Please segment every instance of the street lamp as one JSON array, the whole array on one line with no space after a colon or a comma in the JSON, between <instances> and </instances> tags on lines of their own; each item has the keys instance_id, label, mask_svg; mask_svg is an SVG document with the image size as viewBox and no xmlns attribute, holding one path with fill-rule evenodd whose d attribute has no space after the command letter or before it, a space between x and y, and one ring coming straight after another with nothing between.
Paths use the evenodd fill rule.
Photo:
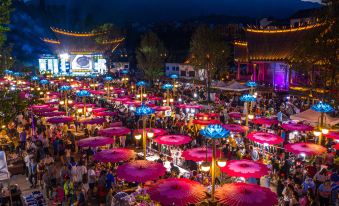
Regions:
<instances>
[{"instance_id":1,"label":"street lamp","mask_svg":"<svg viewBox=\"0 0 339 206\"><path fill-rule=\"evenodd\" d=\"M171 84L167 83L163 85L162 84L162 89L166 90L166 105L169 106L170 100L170 90L171 90L175 87ZM172 101L173 103L173 98Z\"/></svg>"},{"instance_id":2,"label":"street lamp","mask_svg":"<svg viewBox=\"0 0 339 206\"><path fill-rule=\"evenodd\" d=\"M216 144L215 140L228 137L230 135L230 131L226 130L225 128L218 124L213 124L209 125L205 128L201 130L200 131L199 133L206 138L208 138L212 139L212 165L211 169L212 177L212 195L211 193L212 199L212 201L213 203L215 199L214 195L215 191L215 178L216 160Z\"/></svg>"},{"instance_id":3,"label":"street lamp","mask_svg":"<svg viewBox=\"0 0 339 206\"><path fill-rule=\"evenodd\" d=\"M137 98L140 98L141 102L143 102L143 98L147 96L144 96L144 91L146 86L146 82L142 81L138 81L136 84L137 88L138 86L140 90L140 94L137 94Z\"/></svg>"},{"instance_id":4,"label":"street lamp","mask_svg":"<svg viewBox=\"0 0 339 206\"><path fill-rule=\"evenodd\" d=\"M248 102L255 102L256 100L256 99L253 95L249 94L245 94L241 96L240 99L243 103L244 101L244 106L246 110L246 126L248 126L249 115L248 112L249 114L248 110L249 110L248 106ZM247 129L246 131L246 136L247 134ZM251 115L251 110L250 113Z\"/></svg>"},{"instance_id":5,"label":"street lamp","mask_svg":"<svg viewBox=\"0 0 339 206\"><path fill-rule=\"evenodd\" d=\"M206 172L210 171L210 169L211 167L209 162L203 162L201 165L201 171Z\"/></svg>"},{"instance_id":6,"label":"street lamp","mask_svg":"<svg viewBox=\"0 0 339 206\"><path fill-rule=\"evenodd\" d=\"M140 107L136 108L135 115L140 116L142 117L143 127L142 134L143 144L143 148L144 160L146 160L146 128L146 124L147 116L151 115L155 113L155 111L149 107L148 107L142 103L142 105Z\"/></svg>"},{"instance_id":7,"label":"street lamp","mask_svg":"<svg viewBox=\"0 0 339 206\"><path fill-rule=\"evenodd\" d=\"M321 113L319 125L318 123L318 128L321 132L324 128L324 114L327 113L334 111L333 107L330 105L324 102L321 101L311 107L312 110ZM319 139L319 143L321 146L322 142L322 134L320 131ZM326 130L324 131L328 133L328 130L324 129Z\"/></svg>"}]
</instances>

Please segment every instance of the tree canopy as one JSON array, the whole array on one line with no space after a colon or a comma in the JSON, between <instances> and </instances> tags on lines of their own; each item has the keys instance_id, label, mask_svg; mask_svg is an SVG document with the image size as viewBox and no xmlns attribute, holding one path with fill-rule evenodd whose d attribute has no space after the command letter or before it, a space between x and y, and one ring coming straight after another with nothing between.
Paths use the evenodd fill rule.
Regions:
<instances>
[{"instance_id":1,"label":"tree canopy","mask_svg":"<svg viewBox=\"0 0 339 206\"><path fill-rule=\"evenodd\" d=\"M141 40L139 48L136 49L136 56L138 68L141 69L146 79L150 81L152 83L154 79L158 78L163 75L164 61L166 57L167 56L165 47L163 43L155 33L151 32L149 32L144 35Z\"/></svg>"}]
</instances>

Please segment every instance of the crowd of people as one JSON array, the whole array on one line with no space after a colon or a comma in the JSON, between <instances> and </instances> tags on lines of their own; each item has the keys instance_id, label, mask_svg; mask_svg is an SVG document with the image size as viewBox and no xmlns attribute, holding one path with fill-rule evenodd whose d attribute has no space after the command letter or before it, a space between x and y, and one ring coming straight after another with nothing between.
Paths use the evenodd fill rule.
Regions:
<instances>
[{"instance_id":1,"label":"crowd of people","mask_svg":"<svg viewBox=\"0 0 339 206\"><path fill-rule=\"evenodd\" d=\"M6 134L13 141L13 145L7 148L8 152L17 152L24 160L27 180L33 189L42 190L50 203L65 205L118 205L115 195L122 191L132 193L137 193L136 197L143 192L138 183L128 183L116 178L116 169L119 163L103 163L92 159L92 155L103 148L80 148L77 144L78 139L93 136L97 136L100 129L108 127L114 122L118 122L131 129L140 128L138 116L126 106L101 99L91 98L87 103L93 103L100 107L105 107L111 111L118 112L116 116L106 118L106 123L89 127L78 123L49 125L45 119L36 115L28 108L17 116L6 129ZM247 182L257 184L271 188L278 194L280 205L289 206L317 206L338 205L339 178L338 174L339 164L338 158L339 154L332 147L333 141L326 141L328 151L321 156L311 157L300 157L285 152L282 145L269 147L256 144L246 139L244 133L237 133L227 139L219 142L221 151L227 159L248 159L265 163L270 169L270 173L260 179L248 178ZM171 166L165 177L186 177L210 187L210 177L199 170L199 164L192 161L185 161L180 154L184 149L204 146L207 144L203 137L199 134L197 126L192 123L194 114L173 106L173 111L172 115L159 114L152 116L150 126L166 129L169 134L186 134L192 137L192 142L183 146L158 148L153 142L148 150L159 154L158 162L172 161ZM303 109L305 104L302 99L288 100L281 98L267 98L259 94L257 101L253 106L254 115L271 117L281 113L279 124L265 127L249 124L253 131L260 130L268 131L278 134L288 141L288 134L280 126L282 121L290 115ZM199 112L219 113L218 119L222 123L238 123L242 120L232 118L227 113L232 112L238 112L243 113L243 104L239 99L237 94L231 95L217 94L221 102L210 104ZM176 96L181 99L181 103L191 103L206 98L207 92L203 89L189 87L189 89L178 89ZM132 129L132 134L118 137L114 144L106 147L125 147L136 149L137 144L134 138ZM297 134L295 139L304 141L315 138L312 133ZM219 178L219 183L242 180L225 175ZM151 95L158 96L164 95L159 90L150 88ZM179 167L188 170L187 174L181 174ZM174 162L173 153L178 160ZM65 108L58 106L61 111ZM81 138L77 135L81 131ZM197 96L193 96L196 90Z\"/></svg>"}]
</instances>

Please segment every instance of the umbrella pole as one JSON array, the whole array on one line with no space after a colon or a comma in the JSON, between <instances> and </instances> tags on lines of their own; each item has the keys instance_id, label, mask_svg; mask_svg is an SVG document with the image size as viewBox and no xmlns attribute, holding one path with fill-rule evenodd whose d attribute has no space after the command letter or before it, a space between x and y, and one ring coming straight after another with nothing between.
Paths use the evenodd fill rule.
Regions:
<instances>
[{"instance_id":1,"label":"umbrella pole","mask_svg":"<svg viewBox=\"0 0 339 206\"><path fill-rule=\"evenodd\" d=\"M211 167L212 171L211 170L212 174L212 190L211 194L212 198L212 202L216 201L215 200L214 194L215 192L215 176L216 160L216 144L214 138L213 140L213 146L212 161L212 169Z\"/></svg>"},{"instance_id":2,"label":"umbrella pole","mask_svg":"<svg viewBox=\"0 0 339 206\"><path fill-rule=\"evenodd\" d=\"M144 116L142 117L143 121L143 128L142 132L143 148L144 160L146 160L146 130L145 132L146 124L146 117Z\"/></svg>"}]
</instances>

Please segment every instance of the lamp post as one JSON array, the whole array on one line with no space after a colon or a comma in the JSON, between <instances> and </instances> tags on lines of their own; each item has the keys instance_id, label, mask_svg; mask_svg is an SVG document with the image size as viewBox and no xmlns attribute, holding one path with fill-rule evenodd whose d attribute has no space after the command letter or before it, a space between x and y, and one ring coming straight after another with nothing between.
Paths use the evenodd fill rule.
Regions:
<instances>
[{"instance_id":1,"label":"lamp post","mask_svg":"<svg viewBox=\"0 0 339 206\"><path fill-rule=\"evenodd\" d=\"M212 139L212 162L211 166L212 182L212 193L211 191L212 202L214 202L215 198L214 194L215 194L215 172L217 162L216 159L216 144L215 140L225 138L229 136L230 132L218 124L213 124L209 125L200 131L199 133L206 138L208 138Z\"/></svg>"},{"instance_id":2,"label":"lamp post","mask_svg":"<svg viewBox=\"0 0 339 206\"><path fill-rule=\"evenodd\" d=\"M140 93L140 98L141 102L143 102L144 92L144 90L146 86L146 82L142 81L138 81L136 84L137 87L139 87Z\"/></svg>"},{"instance_id":3,"label":"lamp post","mask_svg":"<svg viewBox=\"0 0 339 206\"><path fill-rule=\"evenodd\" d=\"M72 88L73 87L66 85L64 85L59 88L60 91L65 93L65 98L64 103L65 105L66 115L68 115L68 105L69 103L72 104L72 100L68 100L68 90L69 92Z\"/></svg>"},{"instance_id":4,"label":"lamp post","mask_svg":"<svg viewBox=\"0 0 339 206\"><path fill-rule=\"evenodd\" d=\"M246 84L246 86L250 87L250 94L253 95L254 95L254 88L257 87L257 83L253 81L248 81ZM250 106L251 111L253 107L253 103L251 101Z\"/></svg>"},{"instance_id":5,"label":"lamp post","mask_svg":"<svg viewBox=\"0 0 339 206\"><path fill-rule=\"evenodd\" d=\"M320 101L319 102L311 107L312 110L321 113L320 118L320 123L319 121L318 128L320 133L317 132L319 131L315 131L314 134L319 137L318 142L318 144L322 145L322 135L328 133L328 129L324 128L324 114L327 113L334 111L334 108L330 105L324 102Z\"/></svg>"},{"instance_id":6,"label":"lamp post","mask_svg":"<svg viewBox=\"0 0 339 206\"><path fill-rule=\"evenodd\" d=\"M108 76L104 78L104 80L107 84L107 88L106 86L107 90L107 95L109 98L110 94L110 82L114 79L112 77Z\"/></svg>"},{"instance_id":7,"label":"lamp post","mask_svg":"<svg viewBox=\"0 0 339 206\"><path fill-rule=\"evenodd\" d=\"M176 79L177 79L180 77L176 74L171 74L170 77L173 81L172 85L173 84L174 85L173 92L173 97L177 96L175 95L176 93L176 89L178 86L177 82L176 84Z\"/></svg>"},{"instance_id":8,"label":"lamp post","mask_svg":"<svg viewBox=\"0 0 339 206\"><path fill-rule=\"evenodd\" d=\"M88 91L86 90L81 90L77 92L76 95L76 96L84 98L83 99L83 105L84 103L83 112L86 117L86 97L88 97L92 94Z\"/></svg>"},{"instance_id":9,"label":"lamp post","mask_svg":"<svg viewBox=\"0 0 339 206\"><path fill-rule=\"evenodd\" d=\"M147 137L146 132L146 124L147 116L151 115L155 113L155 111L149 107L145 106L147 105L142 104L140 107L136 108L135 115L140 116L141 116L142 120L142 127L143 125L142 133L143 151L144 156L144 160L146 160L146 141Z\"/></svg>"},{"instance_id":10,"label":"lamp post","mask_svg":"<svg viewBox=\"0 0 339 206\"><path fill-rule=\"evenodd\" d=\"M166 91L166 105L169 106L170 104L170 99L171 101L170 94L170 90L171 90L175 87L171 84L167 83L163 85L162 84L162 89L165 89Z\"/></svg>"},{"instance_id":11,"label":"lamp post","mask_svg":"<svg viewBox=\"0 0 339 206\"><path fill-rule=\"evenodd\" d=\"M251 113L251 109L250 108L250 113L248 112L249 108L248 106L248 102L255 102L256 100L256 99L253 95L249 94L245 94L240 97L240 99L243 103L244 101L244 106L246 110L246 116L245 123L247 127L248 125L248 121L251 117L252 120L254 117ZM247 129L246 131L246 136L247 134Z\"/></svg>"}]
</instances>

